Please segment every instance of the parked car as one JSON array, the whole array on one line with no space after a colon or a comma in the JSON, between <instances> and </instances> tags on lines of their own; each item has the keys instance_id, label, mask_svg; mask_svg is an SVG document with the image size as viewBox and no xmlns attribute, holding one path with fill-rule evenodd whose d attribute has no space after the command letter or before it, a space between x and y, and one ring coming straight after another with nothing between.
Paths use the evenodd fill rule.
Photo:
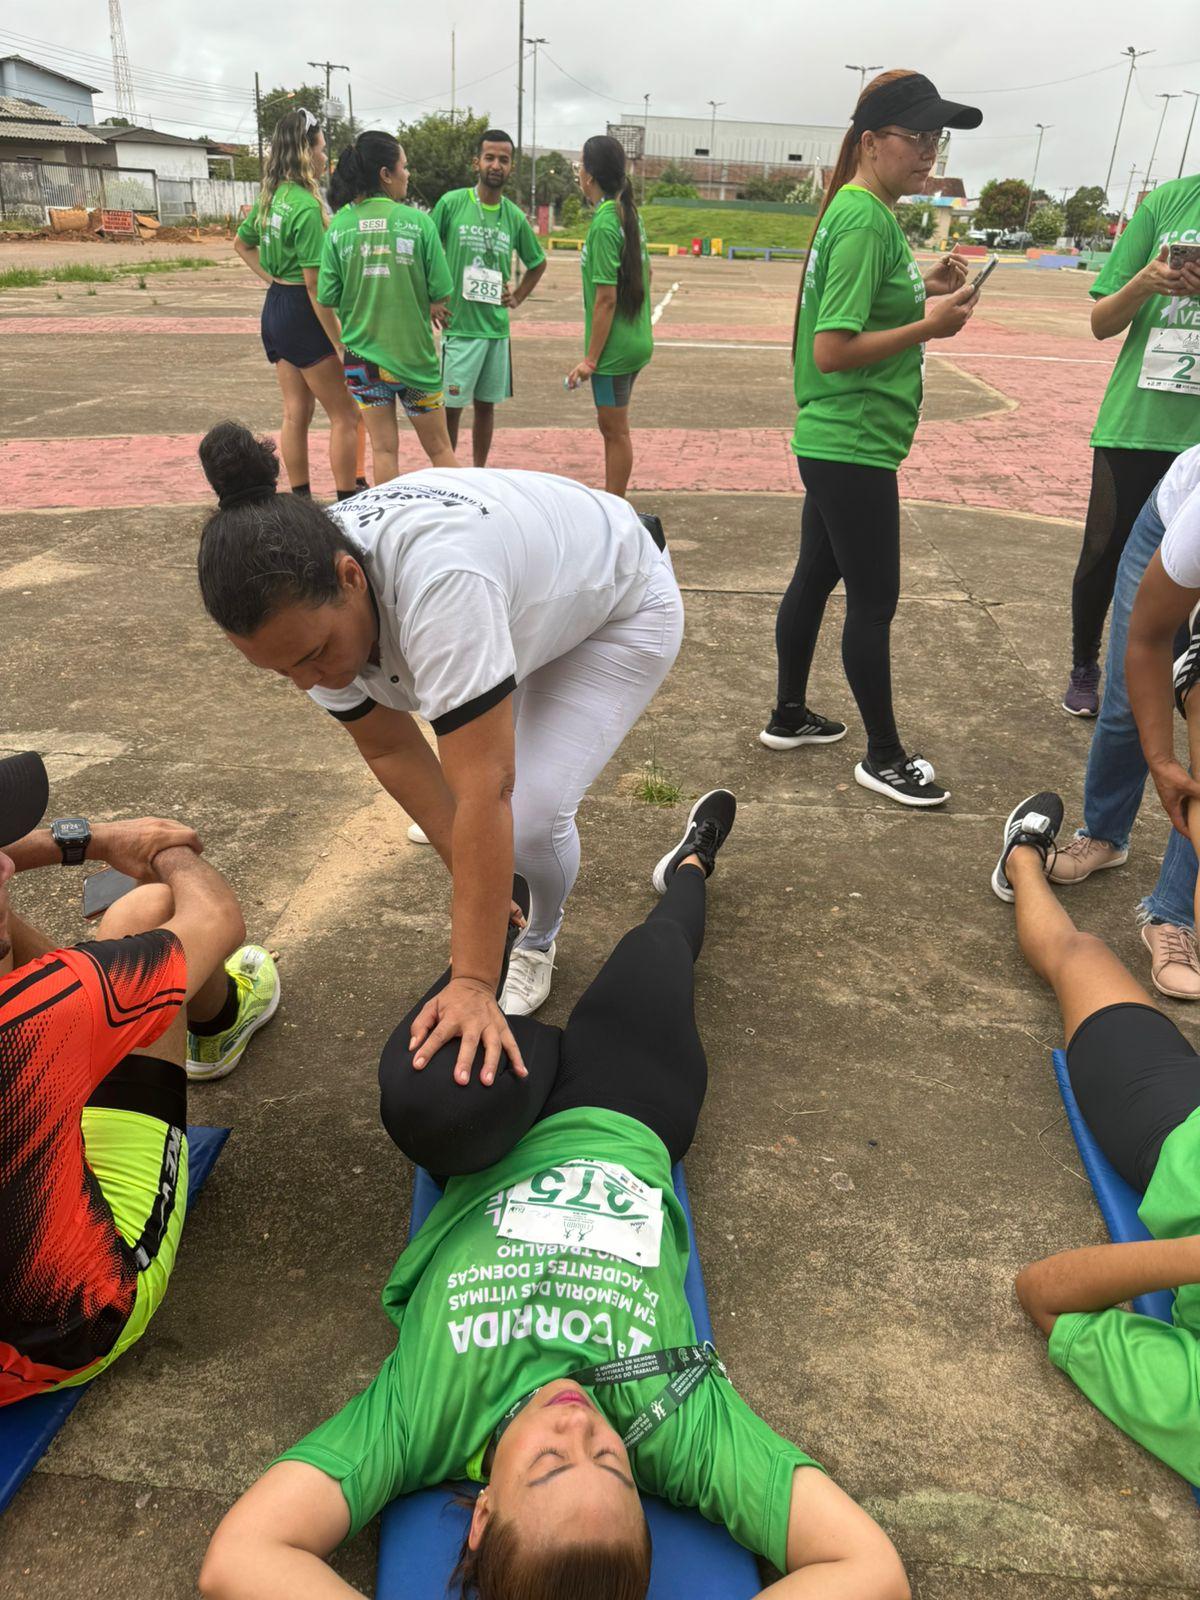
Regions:
<instances>
[{"instance_id":1,"label":"parked car","mask_svg":"<svg viewBox=\"0 0 1200 1600\"><path fill-rule=\"evenodd\" d=\"M1002 230L994 228L972 228L966 232L966 243L981 245L991 248L999 236Z\"/></svg>"},{"instance_id":2,"label":"parked car","mask_svg":"<svg viewBox=\"0 0 1200 1600\"><path fill-rule=\"evenodd\" d=\"M1022 250L1030 247L1033 243L1033 236L1027 231L1014 229L1005 231L999 235L997 242L999 248Z\"/></svg>"}]
</instances>

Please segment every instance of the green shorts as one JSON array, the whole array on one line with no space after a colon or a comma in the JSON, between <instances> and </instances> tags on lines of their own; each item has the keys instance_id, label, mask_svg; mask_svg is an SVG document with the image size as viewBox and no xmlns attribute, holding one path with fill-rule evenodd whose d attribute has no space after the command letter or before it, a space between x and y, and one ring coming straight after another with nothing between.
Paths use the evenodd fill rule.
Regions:
<instances>
[{"instance_id":1,"label":"green shorts","mask_svg":"<svg viewBox=\"0 0 1200 1600\"><path fill-rule=\"evenodd\" d=\"M442 374L445 405L449 408L462 408L475 401L490 403L501 402L512 396L510 341L506 338L487 338L457 337L448 332L442 341Z\"/></svg>"}]
</instances>

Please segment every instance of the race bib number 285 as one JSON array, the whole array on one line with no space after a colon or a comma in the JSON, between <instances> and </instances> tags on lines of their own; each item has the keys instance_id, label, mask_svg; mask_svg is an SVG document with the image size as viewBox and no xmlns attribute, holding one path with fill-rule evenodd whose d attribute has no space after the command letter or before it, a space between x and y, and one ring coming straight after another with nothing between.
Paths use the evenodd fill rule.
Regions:
<instances>
[{"instance_id":1,"label":"race bib number 285","mask_svg":"<svg viewBox=\"0 0 1200 1600\"><path fill-rule=\"evenodd\" d=\"M576 1246L613 1255L646 1268L659 1265L662 1222L662 1190L645 1185L622 1165L609 1162L574 1160L546 1170L505 1191L496 1231L504 1238L563 1247Z\"/></svg>"}]
</instances>

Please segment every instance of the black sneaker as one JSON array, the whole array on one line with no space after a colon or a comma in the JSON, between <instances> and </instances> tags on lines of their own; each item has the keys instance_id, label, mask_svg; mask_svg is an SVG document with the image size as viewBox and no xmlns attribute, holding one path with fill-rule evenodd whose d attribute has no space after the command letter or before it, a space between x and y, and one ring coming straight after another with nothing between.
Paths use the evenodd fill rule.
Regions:
<instances>
[{"instance_id":1,"label":"black sneaker","mask_svg":"<svg viewBox=\"0 0 1200 1600\"><path fill-rule=\"evenodd\" d=\"M1055 839L1063 824L1064 811L1062 799L1051 790L1030 795L1015 807L1006 820L1001 853L991 876L991 886L998 897L1007 903L1014 902L1015 894L1005 872L1005 865L1012 850L1019 845L1028 845L1037 849L1046 868L1053 866L1053 855L1056 851Z\"/></svg>"},{"instance_id":2,"label":"black sneaker","mask_svg":"<svg viewBox=\"0 0 1200 1600\"><path fill-rule=\"evenodd\" d=\"M777 709L772 713L769 723L758 735L761 744L771 750L789 750L805 745L837 742L846 735L848 725L824 717L805 708L798 723L782 720Z\"/></svg>"},{"instance_id":3,"label":"black sneaker","mask_svg":"<svg viewBox=\"0 0 1200 1600\"><path fill-rule=\"evenodd\" d=\"M737 807L736 797L726 789L715 789L700 797L692 808L681 840L657 864L652 875L652 884L659 894L665 893L679 864L691 854L696 854L704 867L706 877L711 876L714 869L716 855L733 826Z\"/></svg>"},{"instance_id":4,"label":"black sneaker","mask_svg":"<svg viewBox=\"0 0 1200 1600\"><path fill-rule=\"evenodd\" d=\"M936 783L933 766L918 755L913 755L891 764L875 763L867 756L855 766L854 777L860 785L905 805L913 807L930 807L942 804L950 797L949 791Z\"/></svg>"},{"instance_id":5,"label":"black sneaker","mask_svg":"<svg viewBox=\"0 0 1200 1600\"><path fill-rule=\"evenodd\" d=\"M1191 636L1187 649L1174 663L1173 678L1176 705L1180 715L1186 719L1186 697L1200 678L1200 604L1192 612L1189 619Z\"/></svg>"}]
</instances>

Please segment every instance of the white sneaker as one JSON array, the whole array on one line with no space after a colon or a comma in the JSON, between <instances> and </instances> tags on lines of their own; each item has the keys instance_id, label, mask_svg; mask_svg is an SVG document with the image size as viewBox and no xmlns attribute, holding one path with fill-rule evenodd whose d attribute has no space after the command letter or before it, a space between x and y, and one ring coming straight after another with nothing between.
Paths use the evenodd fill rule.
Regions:
<instances>
[{"instance_id":1,"label":"white sneaker","mask_svg":"<svg viewBox=\"0 0 1200 1600\"><path fill-rule=\"evenodd\" d=\"M430 841L427 835L419 825L414 822L409 825L407 832L407 836L409 840L415 844L422 845L429 845Z\"/></svg>"},{"instance_id":2,"label":"white sneaker","mask_svg":"<svg viewBox=\"0 0 1200 1600\"><path fill-rule=\"evenodd\" d=\"M499 1002L501 1011L508 1015L530 1015L542 1006L550 993L556 946L553 942L546 951L538 951L517 946L510 957L508 974Z\"/></svg>"}]
</instances>

